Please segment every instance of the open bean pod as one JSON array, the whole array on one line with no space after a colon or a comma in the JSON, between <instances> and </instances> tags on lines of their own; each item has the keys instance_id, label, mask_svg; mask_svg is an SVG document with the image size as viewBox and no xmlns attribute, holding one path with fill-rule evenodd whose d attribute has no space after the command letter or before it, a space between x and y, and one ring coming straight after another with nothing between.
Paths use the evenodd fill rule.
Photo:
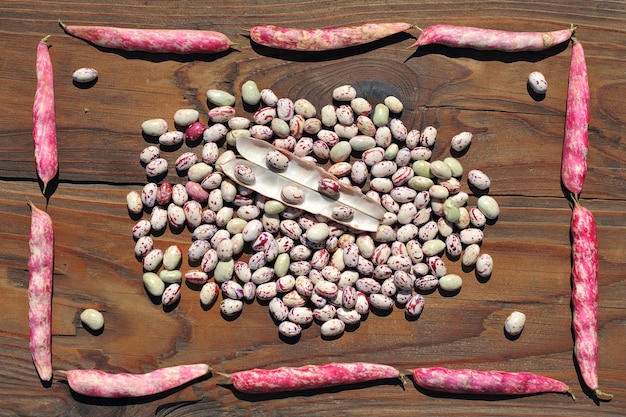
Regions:
<instances>
[{"instance_id":1,"label":"open bean pod","mask_svg":"<svg viewBox=\"0 0 626 417\"><path fill-rule=\"evenodd\" d=\"M337 182L337 178L316 164L306 161L290 152L276 147L265 141L247 137L239 137L236 144L237 150L242 157L267 170L266 155L271 151L278 151L284 154L289 160L287 167L284 171L271 171L269 172L291 181L318 194L319 179L329 179ZM376 228L386 211L382 206L356 189L338 181L340 191L338 197L334 200L323 198L324 202L328 201L337 203L332 207L345 206L351 207L359 217L367 216L376 220ZM326 214L320 210L327 207L327 203L323 206L313 207L306 204L302 208L315 214L321 214L333 217L330 211ZM360 227L354 227L360 230L370 230L362 228L368 223L360 223ZM258 191L263 194L263 191Z\"/></svg>"},{"instance_id":2,"label":"open bean pod","mask_svg":"<svg viewBox=\"0 0 626 417\"><path fill-rule=\"evenodd\" d=\"M342 206L341 202L324 195L299 183L248 160L237 158L222 165L223 172L235 182L261 194L268 198L280 201L285 205L298 208L316 214L320 214L332 219L332 212L334 208ZM333 220L338 223L346 225L357 230L376 232L379 225L379 220L359 210L354 210L354 214L350 220L343 221ZM302 191L302 204L295 204L290 202L283 198L283 190L288 186L297 187ZM247 167L255 176L254 182L248 183L242 182L238 177L235 170L243 165Z\"/></svg>"}]
</instances>

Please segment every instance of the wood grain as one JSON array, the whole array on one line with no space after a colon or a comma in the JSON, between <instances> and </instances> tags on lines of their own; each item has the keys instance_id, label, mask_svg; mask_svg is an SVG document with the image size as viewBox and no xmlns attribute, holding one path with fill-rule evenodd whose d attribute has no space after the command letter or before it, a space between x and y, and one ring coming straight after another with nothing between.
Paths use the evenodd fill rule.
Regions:
<instances>
[{"instance_id":1,"label":"wood grain","mask_svg":"<svg viewBox=\"0 0 626 417\"><path fill-rule=\"evenodd\" d=\"M0 416L88 416L305 415L392 416L421 414L435 416L585 416L626 414L625 308L626 148L624 141L626 78L626 4L622 1L552 3L511 1L496 2L304 1L173 2L107 1L95 3L6 0L0 6L0 103L0 190L0 292ZM137 154L149 143L141 136L140 122L157 116L170 120L177 108L190 107L207 113L206 89L217 88L235 92L248 78L286 98L306 98L318 107L331 102L332 88L349 83L374 104L392 93L405 103L402 119L410 128L436 127L439 133L433 159L449 155L448 139L462 130L472 131L476 139L461 160L465 168L483 168L493 180L490 192L503 208L499 220L487 228L483 250L493 256L496 268L490 280L480 280L451 261L448 269L465 277L462 291L452 298L429 293L423 316L410 322L399 308L387 315L373 314L338 340L322 341L317 323L306 329L297 341L281 340L265 306L250 302L237 320L225 320L216 308L202 309L196 290L184 285L181 303L169 311L149 299L141 283L141 264L135 259L125 198L127 191L140 189L147 180ZM422 391L410 383L403 389L394 381L270 396L237 394L223 377L215 375L166 394L134 400L101 400L76 396L61 380L44 387L38 379L28 352L27 273L29 214L26 198L45 206L33 163L32 107L35 85L34 61L37 41L49 33L54 68L60 168L47 209L56 226L53 319L53 366L57 369L86 368L138 373L181 363L208 362L220 373L255 367L295 366L334 361L370 361L391 364L403 371L417 366L442 366L536 372L568 382L578 401L556 394L501 399L460 397ZM616 395L610 403L595 403L582 389L572 356L569 220L572 213L559 181L568 69L572 49L565 45L537 53L503 54L433 46L409 50L418 30L359 47L325 53L298 53L277 51L251 44L244 31L258 23L312 28L403 19L422 27L440 22L512 30L554 30L577 24L577 37L585 46L591 92L589 170L581 200L597 217L600 255L599 368L601 388ZM122 52L98 48L63 33L56 20L71 24L97 24L131 27L199 28L222 31L238 44L236 49L213 56L180 56ZM508 340L502 330L504 320L513 309L525 312L529 320L520 339ZM82 327L77 315L88 306L105 314L105 331L95 336ZM535 101L526 90L526 77L533 69L542 71L550 84L546 98ZM73 86L70 73L83 65L97 68L101 76L90 89ZM190 244L189 233L166 233L157 240L158 247ZM249 116L252 109L237 104L237 112ZM187 148L166 154L170 163ZM185 181L170 173L170 182Z\"/></svg>"}]
</instances>

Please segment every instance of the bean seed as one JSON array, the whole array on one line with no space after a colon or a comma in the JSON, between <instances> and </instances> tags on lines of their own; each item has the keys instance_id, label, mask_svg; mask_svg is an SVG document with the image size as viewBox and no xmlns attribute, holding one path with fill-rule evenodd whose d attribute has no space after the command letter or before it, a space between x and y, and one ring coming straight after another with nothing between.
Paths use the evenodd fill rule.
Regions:
<instances>
[{"instance_id":1,"label":"bean seed","mask_svg":"<svg viewBox=\"0 0 626 417\"><path fill-rule=\"evenodd\" d=\"M156 273L152 272L145 272L142 278L144 285L146 289L149 294L155 297L161 297L165 288L165 284L159 277Z\"/></svg>"},{"instance_id":2,"label":"bean seed","mask_svg":"<svg viewBox=\"0 0 626 417\"><path fill-rule=\"evenodd\" d=\"M389 108L385 105L379 102L374 109L374 113L372 117L374 124L378 127L382 126L386 126L389 122Z\"/></svg>"},{"instance_id":3,"label":"bean seed","mask_svg":"<svg viewBox=\"0 0 626 417\"><path fill-rule=\"evenodd\" d=\"M426 262L429 267L431 273L437 277L441 277L447 274L447 268L445 263L441 257L437 255L426 258Z\"/></svg>"},{"instance_id":4,"label":"bean seed","mask_svg":"<svg viewBox=\"0 0 626 417\"><path fill-rule=\"evenodd\" d=\"M262 89L260 93L261 95L261 100L268 106L275 106L278 100L278 98L276 94L270 89Z\"/></svg>"},{"instance_id":5,"label":"bean seed","mask_svg":"<svg viewBox=\"0 0 626 417\"><path fill-rule=\"evenodd\" d=\"M261 94L257 85L253 80L247 80L242 84L241 89L242 99L245 104L252 105L256 105L260 102L261 98Z\"/></svg>"},{"instance_id":6,"label":"bean seed","mask_svg":"<svg viewBox=\"0 0 626 417\"><path fill-rule=\"evenodd\" d=\"M375 293L373 294L369 294L369 303L375 308L382 310L389 310L393 308L394 302L393 298L387 296L379 293Z\"/></svg>"},{"instance_id":7,"label":"bean seed","mask_svg":"<svg viewBox=\"0 0 626 417\"><path fill-rule=\"evenodd\" d=\"M208 274L202 271L198 270L190 270L185 272L184 277L185 277L185 281L193 285L203 285L207 282L208 278Z\"/></svg>"},{"instance_id":8,"label":"bean seed","mask_svg":"<svg viewBox=\"0 0 626 417\"><path fill-rule=\"evenodd\" d=\"M461 132L453 137L451 140L451 147L454 151L459 152L463 151L469 147L472 141L472 133L468 132Z\"/></svg>"},{"instance_id":9,"label":"bean seed","mask_svg":"<svg viewBox=\"0 0 626 417\"><path fill-rule=\"evenodd\" d=\"M460 218L460 209L456 202L453 199L447 198L443 205L443 213L445 220L451 223L456 223Z\"/></svg>"},{"instance_id":10,"label":"bean seed","mask_svg":"<svg viewBox=\"0 0 626 417\"><path fill-rule=\"evenodd\" d=\"M277 289L276 282L272 281L268 281L270 282L265 282L261 284L257 284L256 293L256 297L260 300L270 300L275 297L276 297L277 293Z\"/></svg>"},{"instance_id":11,"label":"bean seed","mask_svg":"<svg viewBox=\"0 0 626 417\"><path fill-rule=\"evenodd\" d=\"M232 106L235 104L236 98L231 94L225 91L221 90L213 89L209 89L206 93L207 98L209 102L218 106Z\"/></svg>"},{"instance_id":12,"label":"bean seed","mask_svg":"<svg viewBox=\"0 0 626 417\"><path fill-rule=\"evenodd\" d=\"M462 251L462 243L460 238L457 233L451 233L446 239L445 243L446 247L446 252L450 257L455 258L461 255Z\"/></svg>"},{"instance_id":13,"label":"bean seed","mask_svg":"<svg viewBox=\"0 0 626 417\"><path fill-rule=\"evenodd\" d=\"M209 110L207 114L209 120L213 123L227 123L229 119L233 117L236 112L234 107L225 105L227 106L221 106L215 107Z\"/></svg>"},{"instance_id":14,"label":"bean seed","mask_svg":"<svg viewBox=\"0 0 626 417\"><path fill-rule=\"evenodd\" d=\"M357 135L349 139L349 143L351 147L354 151L360 152L368 150L373 148L377 145L375 139L369 136L363 135Z\"/></svg>"},{"instance_id":15,"label":"bean seed","mask_svg":"<svg viewBox=\"0 0 626 417\"><path fill-rule=\"evenodd\" d=\"M92 68L84 67L85 68L80 68L74 71L72 75L72 78L74 82L83 84L90 83L97 79L98 73L96 69Z\"/></svg>"},{"instance_id":16,"label":"bean seed","mask_svg":"<svg viewBox=\"0 0 626 417\"><path fill-rule=\"evenodd\" d=\"M315 108L312 103L302 97L294 102L294 109L296 114L299 114L306 118L310 118L315 117L317 113Z\"/></svg>"},{"instance_id":17,"label":"bean seed","mask_svg":"<svg viewBox=\"0 0 626 417\"><path fill-rule=\"evenodd\" d=\"M145 271L153 271L157 270L160 266L163 258L163 250L155 248L151 250L143 257L142 261L143 267Z\"/></svg>"},{"instance_id":18,"label":"bean seed","mask_svg":"<svg viewBox=\"0 0 626 417\"><path fill-rule=\"evenodd\" d=\"M439 283L439 278L434 275L424 275L424 276L417 278L414 283L416 290L429 291L433 290L438 287Z\"/></svg>"},{"instance_id":19,"label":"bean seed","mask_svg":"<svg viewBox=\"0 0 626 417\"><path fill-rule=\"evenodd\" d=\"M228 298L238 300L243 298L243 288L240 284L235 281L226 281L221 284L221 289L224 296Z\"/></svg>"},{"instance_id":20,"label":"bean seed","mask_svg":"<svg viewBox=\"0 0 626 417\"><path fill-rule=\"evenodd\" d=\"M156 158L149 162L146 166L146 175L149 177L155 177L163 175L167 173L168 167L168 163L166 159L162 158Z\"/></svg>"},{"instance_id":21,"label":"bean seed","mask_svg":"<svg viewBox=\"0 0 626 417\"><path fill-rule=\"evenodd\" d=\"M214 282L208 282L203 285L200 291L199 297L201 302L204 306L210 306L216 301L219 294L219 285Z\"/></svg>"},{"instance_id":22,"label":"bean seed","mask_svg":"<svg viewBox=\"0 0 626 417\"><path fill-rule=\"evenodd\" d=\"M422 251L425 256L432 256L440 254L446 247L446 243L439 239L433 239L427 241L422 244Z\"/></svg>"},{"instance_id":23,"label":"bean seed","mask_svg":"<svg viewBox=\"0 0 626 417\"><path fill-rule=\"evenodd\" d=\"M145 121L141 124L141 128L143 133L148 136L158 137L168 131L168 122L161 118L156 118L154 119L150 119Z\"/></svg>"},{"instance_id":24,"label":"bean seed","mask_svg":"<svg viewBox=\"0 0 626 417\"><path fill-rule=\"evenodd\" d=\"M343 322L348 325L353 325L359 323L361 320L361 314L356 311L357 310L352 309L348 309L343 307L339 307L336 311L336 315L338 319L339 319Z\"/></svg>"},{"instance_id":25,"label":"bean seed","mask_svg":"<svg viewBox=\"0 0 626 417\"><path fill-rule=\"evenodd\" d=\"M473 228L469 228L460 231L459 235L462 243L466 245L475 244L481 243L484 235L482 229Z\"/></svg>"},{"instance_id":26,"label":"bean seed","mask_svg":"<svg viewBox=\"0 0 626 417\"><path fill-rule=\"evenodd\" d=\"M187 202L189 197L185 187L183 184L175 184L172 188L172 202L178 206L182 206Z\"/></svg>"},{"instance_id":27,"label":"bean seed","mask_svg":"<svg viewBox=\"0 0 626 417\"><path fill-rule=\"evenodd\" d=\"M439 278L439 286L443 291L450 292L454 292L459 291L462 285L462 279L459 275L455 274L448 274Z\"/></svg>"},{"instance_id":28,"label":"bean seed","mask_svg":"<svg viewBox=\"0 0 626 417\"><path fill-rule=\"evenodd\" d=\"M394 118L390 120L389 124L389 128L392 134L393 138L399 141L405 141L408 131L408 130L404 123L399 119Z\"/></svg>"},{"instance_id":29,"label":"bean seed","mask_svg":"<svg viewBox=\"0 0 626 417\"><path fill-rule=\"evenodd\" d=\"M381 292L381 284L376 280L372 278L366 277L357 279L355 283L355 288L360 291L366 294L373 294Z\"/></svg>"},{"instance_id":30,"label":"bean seed","mask_svg":"<svg viewBox=\"0 0 626 417\"><path fill-rule=\"evenodd\" d=\"M231 260L226 260L218 261L214 270L214 277L215 281L219 283L227 281L231 279L234 273L234 260L230 259ZM217 251L213 256L217 257ZM210 250L206 252L209 253Z\"/></svg>"},{"instance_id":31,"label":"bean seed","mask_svg":"<svg viewBox=\"0 0 626 417\"><path fill-rule=\"evenodd\" d=\"M365 99L361 97L356 97L349 102L354 112L357 116L360 115L368 116L372 112L372 107L370 103Z\"/></svg>"},{"instance_id":32,"label":"bean seed","mask_svg":"<svg viewBox=\"0 0 626 417\"><path fill-rule=\"evenodd\" d=\"M534 93L542 95L546 93L548 86L545 76L541 72L537 71L534 71L529 74L527 83Z\"/></svg>"},{"instance_id":33,"label":"bean seed","mask_svg":"<svg viewBox=\"0 0 626 417\"><path fill-rule=\"evenodd\" d=\"M149 251L153 249L154 241L150 236L143 236L138 239L135 245L134 252L137 258L143 258Z\"/></svg>"},{"instance_id":34,"label":"bean seed","mask_svg":"<svg viewBox=\"0 0 626 417\"><path fill-rule=\"evenodd\" d=\"M326 322L334 318L335 318L337 309L336 307L330 304L327 304L319 308L313 309L313 316L315 320L322 322Z\"/></svg>"},{"instance_id":35,"label":"bean seed","mask_svg":"<svg viewBox=\"0 0 626 417\"><path fill-rule=\"evenodd\" d=\"M288 315L287 319L292 322L300 325L304 325L313 322L313 315L312 310L308 307L295 307L290 309Z\"/></svg>"},{"instance_id":36,"label":"bean seed","mask_svg":"<svg viewBox=\"0 0 626 417\"><path fill-rule=\"evenodd\" d=\"M234 299L227 298L220 301L220 310L222 314L229 317L234 316L238 314L242 311L243 307L243 301Z\"/></svg>"},{"instance_id":37,"label":"bean seed","mask_svg":"<svg viewBox=\"0 0 626 417\"><path fill-rule=\"evenodd\" d=\"M374 136L375 141L377 148L384 148L384 159L393 160L396 156L399 149L398 145L396 143L392 143L393 137L390 128L387 126L381 126L376 129Z\"/></svg>"},{"instance_id":38,"label":"bean seed","mask_svg":"<svg viewBox=\"0 0 626 417\"><path fill-rule=\"evenodd\" d=\"M425 302L425 298L420 294L413 294L406 304L405 308L405 312L408 316L412 317L416 317L422 314Z\"/></svg>"},{"instance_id":39,"label":"bean seed","mask_svg":"<svg viewBox=\"0 0 626 417\"><path fill-rule=\"evenodd\" d=\"M462 265L466 266L470 266L475 265L479 256L480 252L480 246L477 244L470 244L464 249L462 257Z\"/></svg>"},{"instance_id":40,"label":"bean seed","mask_svg":"<svg viewBox=\"0 0 626 417\"><path fill-rule=\"evenodd\" d=\"M288 337L295 337L301 334L303 328L299 324L288 321L284 321L279 324L278 329L279 333L283 336Z\"/></svg>"},{"instance_id":41,"label":"bean seed","mask_svg":"<svg viewBox=\"0 0 626 417\"><path fill-rule=\"evenodd\" d=\"M499 216L500 210L499 206L496 200L492 197L487 195L482 195L484 196L479 197L477 201L477 206L480 211L484 214L486 218L491 220L495 219Z\"/></svg>"},{"instance_id":42,"label":"bean seed","mask_svg":"<svg viewBox=\"0 0 626 417\"><path fill-rule=\"evenodd\" d=\"M324 322L320 327L321 335L324 337L335 337L339 336L344 333L345 329L345 323L338 319L333 318L329 320Z\"/></svg>"},{"instance_id":43,"label":"bean seed","mask_svg":"<svg viewBox=\"0 0 626 417\"><path fill-rule=\"evenodd\" d=\"M492 258L489 254L483 253L477 258L475 266L476 274L481 277L488 277L492 275L493 269L493 262Z\"/></svg>"},{"instance_id":44,"label":"bean seed","mask_svg":"<svg viewBox=\"0 0 626 417\"><path fill-rule=\"evenodd\" d=\"M522 332L525 325L526 319L526 315L523 313L518 311L514 311L506 319L504 324L504 328L507 333L512 336L518 336Z\"/></svg>"},{"instance_id":45,"label":"bean seed","mask_svg":"<svg viewBox=\"0 0 626 417\"><path fill-rule=\"evenodd\" d=\"M163 306L170 306L176 303L180 299L181 293L181 286L177 283L173 283L166 287L161 297L161 301Z\"/></svg>"},{"instance_id":46,"label":"bean seed","mask_svg":"<svg viewBox=\"0 0 626 417\"><path fill-rule=\"evenodd\" d=\"M302 204L304 200L304 194L301 188L293 185L287 185L282 188L281 193L281 197L286 203L293 204Z\"/></svg>"},{"instance_id":47,"label":"bean seed","mask_svg":"<svg viewBox=\"0 0 626 417\"><path fill-rule=\"evenodd\" d=\"M392 113L397 113L395 114L401 113L403 109L403 105L402 103L397 97L393 96L387 96L384 100L383 102L389 109Z\"/></svg>"},{"instance_id":48,"label":"bean seed","mask_svg":"<svg viewBox=\"0 0 626 417\"><path fill-rule=\"evenodd\" d=\"M140 153L140 162L143 164L147 164L153 160L159 158L160 156L160 152L159 148L153 145L150 145L142 150Z\"/></svg>"},{"instance_id":49,"label":"bean seed","mask_svg":"<svg viewBox=\"0 0 626 417\"><path fill-rule=\"evenodd\" d=\"M169 131L159 136L158 140L161 145L166 146L177 146L183 142L185 136L184 132L180 131Z\"/></svg>"},{"instance_id":50,"label":"bean seed","mask_svg":"<svg viewBox=\"0 0 626 417\"><path fill-rule=\"evenodd\" d=\"M489 177L482 171L477 169L474 169L469 171L467 176L469 184L477 189L481 190L485 190L489 188L491 184Z\"/></svg>"}]
</instances>

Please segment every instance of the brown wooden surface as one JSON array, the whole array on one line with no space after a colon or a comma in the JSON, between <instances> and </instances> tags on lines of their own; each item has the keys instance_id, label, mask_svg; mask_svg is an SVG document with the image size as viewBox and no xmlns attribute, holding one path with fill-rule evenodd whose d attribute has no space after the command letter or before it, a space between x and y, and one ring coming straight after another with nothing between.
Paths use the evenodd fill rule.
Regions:
<instances>
[{"instance_id":1,"label":"brown wooden surface","mask_svg":"<svg viewBox=\"0 0 626 417\"><path fill-rule=\"evenodd\" d=\"M4 0L0 6L0 190L0 416L86 416L305 415L586 416L626 414L625 308L626 152L623 133L626 119L626 2L618 1L553 3L512 1L502 2L295 1L177 2L53 2ZM461 161L466 168L483 168L492 178L491 194L499 201L503 212L495 224L487 228L483 251L491 253L497 268L486 283L449 261L449 269L464 276L463 290L453 298L429 293L422 318L409 322L398 308L385 317L372 314L353 331L334 341L321 340L317 323L306 329L295 344L280 339L265 306L249 303L238 320L224 320L215 307L205 311L199 303L198 292L184 286L181 303L171 312L150 301L141 284L141 265L133 256L132 222L124 205L127 191L140 190L147 178L137 156L146 144L138 127L147 118L162 117L170 121L176 110L187 106L206 112L205 90L218 87L238 94L240 85L249 78L285 97L306 98L319 107L330 102L333 87L350 82L373 104L394 93L406 104L402 118L411 129L432 125L440 131L433 158L447 157L449 138L464 129L475 133L474 144ZM217 374L165 395L135 400L104 401L73 395L66 384L55 379L50 386L41 385L29 356L27 319L27 240L30 218L26 198L44 207L33 161L31 109L35 86L35 51L38 40L49 33L55 77L60 173L47 209L54 222L56 236L53 317L53 368L96 368L112 372L147 372L158 367L197 362L209 362L217 372L232 372L254 367L294 366L335 361L370 361L391 364L401 369L434 365L536 372L568 382L578 400L555 394L506 399L458 397L421 392L410 382L404 390L394 381L276 396L249 396L236 393ZM612 402L596 404L582 389L572 357L569 221L572 213L559 181L567 77L572 47L557 47L545 52L508 54L430 47L417 51L408 48L417 32L396 36L368 46L324 54L283 53L251 45L243 30L257 24L319 27L403 19L421 26L446 23L514 30L557 30L576 23L578 39L585 45L591 92L589 171L581 200L597 217L600 250L599 375L602 389L616 395ZM166 56L103 50L64 34L57 24L57 18L69 24L97 24L136 27L202 28L222 31L238 44L237 49L215 56ZM81 327L78 315L86 306L101 310L105 317L105 332L94 336ZM503 321L512 310L523 310L528 318L524 333L515 341L503 336ZM542 70L551 85L544 100L534 100L526 89L526 77L532 70ZM98 68L101 78L89 89L76 88L70 74L83 65ZM157 246L189 245L189 233L167 234L157 239ZM185 148L167 155L172 162ZM170 182L183 181L170 170ZM248 114L238 101L238 113Z\"/></svg>"}]
</instances>

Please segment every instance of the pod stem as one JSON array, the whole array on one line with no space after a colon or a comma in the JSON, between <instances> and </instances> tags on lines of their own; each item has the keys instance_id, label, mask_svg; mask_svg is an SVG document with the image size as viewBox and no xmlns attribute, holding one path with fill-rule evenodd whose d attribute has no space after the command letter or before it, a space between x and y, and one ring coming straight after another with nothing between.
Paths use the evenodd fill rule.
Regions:
<instances>
[{"instance_id":1,"label":"pod stem","mask_svg":"<svg viewBox=\"0 0 626 417\"><path fill-rule=\"evenodd\" d=\"M613 394L606 393L600 390L601 389L597 389L593 391L594 394L598 400L606 401L610 401L613 397Z\"/></svg>"}]
</instances>

